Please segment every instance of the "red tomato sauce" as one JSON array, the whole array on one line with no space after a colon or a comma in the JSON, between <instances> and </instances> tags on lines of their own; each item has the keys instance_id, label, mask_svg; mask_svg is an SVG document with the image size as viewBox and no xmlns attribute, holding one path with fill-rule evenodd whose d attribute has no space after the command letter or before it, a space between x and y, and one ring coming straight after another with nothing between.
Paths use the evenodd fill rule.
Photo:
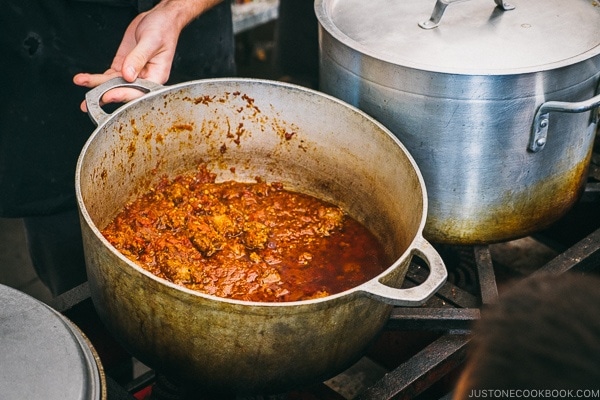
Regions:
<instances>
[{"instance_id":1,"label":"red tomato sauce","mask_svg":"<svg viewBox=\"0 0 600 400\"><path fill-rule=\"evenodd\" d=\"M313 299L341 292L363 283L379 274L389 265L382 246L365 227L336 206L309 195L286 190L280 183L266 183L259 179L254 184L231 181L215 183L215 176L202 164L198 170L169 180L165 177L151 190L126 206L102 232L106 239L125 256L153 274L187 288L216 296L241 300L265 302L282 302Z\"/></svg>"}]
</instances>

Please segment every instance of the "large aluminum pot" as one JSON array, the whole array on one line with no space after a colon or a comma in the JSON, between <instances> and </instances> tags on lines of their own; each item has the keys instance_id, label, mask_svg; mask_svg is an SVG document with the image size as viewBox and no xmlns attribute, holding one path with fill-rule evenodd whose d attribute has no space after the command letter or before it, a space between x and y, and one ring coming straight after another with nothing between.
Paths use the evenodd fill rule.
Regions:
<instances>
[{"instance_id":1,"label":"large aluminum pot","mask_svg":"<svg viewBox=\"0 0 600 400\"><path fill-rule=\"evenodd\" d=\"M216 392L247 393L272 393L329 378L355 362L386 321L393 305L413 306L422 304L446 281L446 271L440 256L422 236L427 210L426 190L416 164L399 140L374 119L335 98L293 85L250 79L214 79L163 87L140 81L130 85L114 80L87 93L91 118L99 125L82 150L76 169L76 189L81 218L89 284L94 304L107 327L139 360L163 373ZM319 299L286 303L258 303L224 299L189 290L152 275L124 257L104 239L100 231L128 201L147 189L160 175L173 176L196 167L203 160L220 180L253 181L258 175L267 181L279 181L290 188L337 203L369 228L383 244L393 262L381 275L345 292ZM122 86L140 87L151 92L108 115L98 107L98 101L107 89ZM421 286L398 290L413 255L423 260L430 269L429 277Z\"/></svg>"},{"instance_id":2,"label":"large aluminum pot","mask_svg":"<svg viewBox=\"0 0 600 400\"><path fill-rule=\"evenodd\" d=\"M566 213L578 199L586 179L598 119L600 63L600 8L596 2L585 0L514 0L512 6L503 1L409 0L396 1L316 0L315 9L319 22L320 58L320 90L346 101L373 116L400 138L420 167L428 190L430 208L424 234L431 242L458 244L477 244L508 240L524 236L548 226Z\"/></svg>"}]
</instances>

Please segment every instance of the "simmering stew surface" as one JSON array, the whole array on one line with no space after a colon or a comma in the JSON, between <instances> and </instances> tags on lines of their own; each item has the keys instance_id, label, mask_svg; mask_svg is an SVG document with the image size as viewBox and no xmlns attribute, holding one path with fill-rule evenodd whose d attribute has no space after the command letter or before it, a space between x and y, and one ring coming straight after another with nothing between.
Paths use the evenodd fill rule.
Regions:
<instances>
[{"instance_id":1,"label":"simmering stew surface","mask_svg":"<svg viewBox=\"0 0 600 400\"><path fill-rule=\"evenodd\" d=\"M106 239L128 258L155 275L191 289L222 297L248 301L275 302L295 301L323 297L349 289L367 281L380 273L389 265L381 245L367 229L336 206L309 195L286 190L280 183L267 183L258 178L254 184L231 181L215 183L215 175L202 164L197 170L170 180L165 177L151 190L126 206L102 232Z\"/></svg>"}]
</instances>

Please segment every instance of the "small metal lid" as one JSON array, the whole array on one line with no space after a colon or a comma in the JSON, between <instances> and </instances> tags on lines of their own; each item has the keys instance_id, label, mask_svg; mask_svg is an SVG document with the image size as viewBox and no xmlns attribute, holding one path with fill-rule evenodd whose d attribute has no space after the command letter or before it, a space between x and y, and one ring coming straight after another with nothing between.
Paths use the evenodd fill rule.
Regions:
<instances>
[{"instance_id":1,"label":"small metal lid","mask_svg":"<svg viewBox=\"0 0 600 400\"><path fill-rule=\"evenodd\" d=\"M80 400L88 400L105 398L101 368L89 343L80 331L66 318L45 304L19 291L0 284L0 364L2 372L0 374L0 391L2 398L11 399Z\"/></svg>"},{"instance_id":2,"label":"small metal lid","mask_svg":"<svg viewBox=\"0 0 600 400\"><path fill-rule=\"evenodd\" d=\"M425 29L419 25L430 25L435 5L443 8L443 3L437 4L435 0L316 0L315 7L317 16L322 27L337 40L362 54L390 63L428 71L465 74L480 74L485 75L533 72L546 70L574 64L600 54L600 0L508 0L515 9L505 10L495 3L505 3L499 0L446 0L447 6L436 28Z\"/></svg>"}]
</instances>

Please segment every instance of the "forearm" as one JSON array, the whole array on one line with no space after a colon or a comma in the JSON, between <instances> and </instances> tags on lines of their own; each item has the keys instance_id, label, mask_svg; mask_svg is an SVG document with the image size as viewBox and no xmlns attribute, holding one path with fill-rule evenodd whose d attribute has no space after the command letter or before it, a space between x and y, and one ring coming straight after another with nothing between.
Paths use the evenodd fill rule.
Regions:
<instances>
[{"instance_id":1,"label":"forearm","mask_svg":"<svg viewBox=\"0 0 600 400\"><path fill-rule=\"evenodd\" d=\"M224 0L163 0L155 6L155 9L159 9L172 15L172 21L178 28L180 30L200 15Z\"/></svg>"}]
</instances>

